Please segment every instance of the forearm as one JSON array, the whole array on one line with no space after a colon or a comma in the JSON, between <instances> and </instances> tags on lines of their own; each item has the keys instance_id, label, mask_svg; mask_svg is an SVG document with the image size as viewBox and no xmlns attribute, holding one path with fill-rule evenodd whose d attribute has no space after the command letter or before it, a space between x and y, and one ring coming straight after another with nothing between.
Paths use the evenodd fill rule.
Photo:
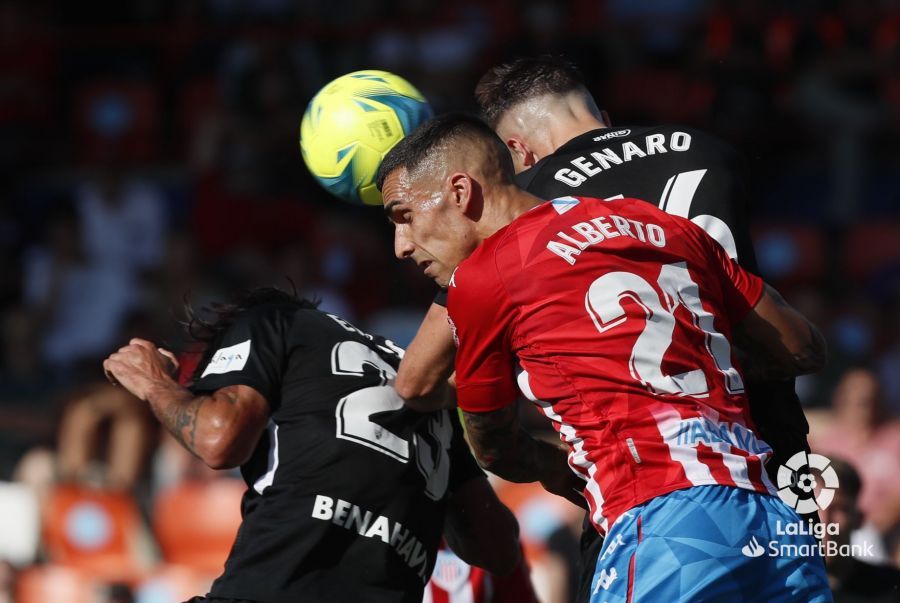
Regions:
<instances>
[{"instance_id":1,"label":"forearm","mask_svg":"<svg viewBox=\"0 0 900 603\"><path fill-rule=\"evenodd\" d=\"M581 493L585 484L568 466L566 449L561 445L535 439L519 427L516 403L499 410L485 413L463 413L469 441L481 466L485 469L509 481L521 483L539 481L547 491L565 498L577 506L586 507L586 503Z\"/></svg>"},{"instance_id":2,"label":"forearm","mask_svg":"<svg viewBox=\"0 0 900 603\"><path fill-rule=\"evenodd\" d=\"M261 393L247 385L231 385L220 388L208 395L197 396L174 381L171 374L178 365L172 352L155 347L150 341L134 338L125 346L108 357L103 363L104 371L111 382L122 386L139 399L148 403L153 413L166 429L190 452L215 469L234 467L248 461L269 419L269 404Z\"/></svg>"},{"instance_id":3,"label":"forearm","mask_svg":"<svg viewBox=\"0 0 900 603\"><path fill-rule=\"evenodd\" d=\"M789 305L775 289L766 285L766 291L757 304L734 332L734 337L739 349L744 355L741 359L744 374L748 379L771 381L787 379L821 370L827 362L827 345L823 336L815 326Z\"/></svg>"},{"instance_id":4,"label":"forearm","mask_svg":"<svg viewBox=\"0 0 900 603\"><path fill-rule=\"evenodd\" d=\"M399 394L407 401L407 405L415 410L424 412L454 406L455 402L454 392L447 385L447 379L452 373L455 354L455 346L447 320L447 309L437 304L432 304L414 339L410 343L398 370L395 386Z\"/></svg>"},{"instance_id":5,"label":"forearm","mask_svg":"<svg viewBox=\"0 0 900 603\"><path fill-rule=\"evenodd\" d=\"M737 348L743 375L750 381L782 381L820 370L826 362L827 346L823 337L816 327L809 324L808 343L798 345L792 349L783 348L775 352L756 343L745 333L739 335Z\"/></svg>"},{"instance_id":6,"label":"forearm","mask_svg":"<svg viewBox=\"0 0 900 603\"><path fill-rule=\"evenodd\" d=\"M173 382L159 384L150 390L147 400L154 414L165 428L179 441L183 447L210 466L218 469L236 466L246 461L246 453L252 450L256 443L249 447L240 442L239 423L239 410L236 404L238 394L235 388L223 388L209 395L196 396L188 390Z\"/></svg>"},{"instance_id":7,"label":"forearm","mask_svg":"<svg viewBox=\"0 0 900 603\"><path fill-rule=\"evenodd\" d=\"M514 405L506 409L489 413L463 413L467 433L476 457L483 468L509 481L518 483L540 481L546 478L549 473L565 466L566 453L557 446L534 438L520 428Z\"/></svg>"},{"instance_id":8,"label":"forearm","mask_svg":"<svg viewBox=\"0 0 900 603\"><path fill-rule=\"evenodd\" d=\"M200 409L210 396L194 396L188 389L184 388L174 383L161 383L153 388L147 396L147 401L154 414L163 426L181 445L198 458L202 458L201 450L197 448L197 438L198 416Z\"/></svg>"},{"instance_id":9,"label":"forearm","mask_svg":"<svg viewBox=\"0 0 900 603\"><path fill-rule=\"evenodd\" d=\"M542 481L548 478L548 472L553 467L559 468L565 465L565 452L549 443L536 439L521 430L513 437L496 439L494 444L481 444L477 450L477 455L484 468L509 481L521 483L526 482Z\"/></svg>"}]
</instances>

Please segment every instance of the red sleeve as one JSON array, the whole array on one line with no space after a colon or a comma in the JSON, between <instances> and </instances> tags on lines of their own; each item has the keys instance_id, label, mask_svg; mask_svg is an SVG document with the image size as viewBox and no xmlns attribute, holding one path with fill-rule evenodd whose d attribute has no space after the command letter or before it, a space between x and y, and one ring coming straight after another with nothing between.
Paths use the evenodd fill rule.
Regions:
<instances>
[{"instance_id":1,"label":"red sleeve","mask_svg":"<svg viewBox=\"0 0 900 603\"><path fill-rule=\"evenodd\" d=\"M477 254L461 264L457 270L448 289L448 312L458 347L456 358L456 383L458 406L466 412L486 412L497 410L515 402L518 392L514 374L515 358L510 341L514 311L495 268L485 262L472 261L485 254Z\"/></svg>"},{"instance_id":2,"label":"red sleeve","mask_svg":"<svg viewBox=\"0 0 900 603\"><path fill-rule=\"evenodd\" d=\"M701 230L706 245L712 258L713 265L719 268L719 279L723 296L724 308L731 324L738 324L752 310L761 298L765 288L765 283L761 278L747 271L738 264L736 260L730 258L725 250L711 237Z\"/></svg>"}]
</instances>

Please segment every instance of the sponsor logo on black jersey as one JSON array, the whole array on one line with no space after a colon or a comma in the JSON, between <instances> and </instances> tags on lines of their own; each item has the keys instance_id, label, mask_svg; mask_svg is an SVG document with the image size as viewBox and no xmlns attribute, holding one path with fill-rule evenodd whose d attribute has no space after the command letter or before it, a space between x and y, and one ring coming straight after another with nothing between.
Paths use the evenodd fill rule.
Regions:
<instances>
[{"instance_id":1,"label":"sponsor logo on black jersey","mask_svg":"<svg viewBox=\"0 0 900 603\"><path fill-rule=\"evenodd\" d=\"M596 142L607 140L614 138L624 137L630 135L631 131L630 129L625 129L606 133L595 137L592 139Z\"/></svg>"},{"instance_id":2,"label":"sponsor logo on black jersey","mask_svg":"<svg viewBox=\"0 0 900 603\"><path fill-rule=\"evenodd\" d=\"M201 378L211 374L224 374L229 372L242 370L245 366L250 354L251 347L251 340L249 339L243 342L217 350L201 375Z\"/></svg>"}]
</instances>

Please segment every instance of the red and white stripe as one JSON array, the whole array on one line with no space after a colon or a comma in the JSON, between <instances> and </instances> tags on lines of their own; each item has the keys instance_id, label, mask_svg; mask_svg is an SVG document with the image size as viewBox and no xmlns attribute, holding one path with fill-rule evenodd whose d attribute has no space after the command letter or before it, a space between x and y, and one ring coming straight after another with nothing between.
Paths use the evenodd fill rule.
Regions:
<instances>
[{"instance_id":1,"label":"red and white stripe","mask_svg":"<svg viewBox=\"0 0 900 603\"><path fill-rule=\"evenodd\" d=\"M492 590L491 576L483 570L471 566L464 562L451 551L444 549L438 551L435 568L423 594L423 603L484 603L492 599Z\"/></svg>"},{"instance_id":2,"label":"red and white stripe","mask_svg":"<svg viewBox=\"0 0 900 603\"><path fill-rule=\"evenodd\" d=\"M755 454L724 441L701 442L694 445L687 445L678 442L678 438L686 421L694 420L705 421L719 428L729 427L720 423L718 413L708 408L706 416L697 414L687 417L683 416L674 408L660 405L651 410L660 435L668 448L671 459L679 463L683 469L686 477L692 485L703 485L716 484L741 488L774 495L776 491L763 468L764 462L772 452L767 446L752 435L748 435L762 452Z\"/></svg>"},{"instance_id":3,"label":"red and white stripe","mask_svg":"<svg viewBox=\"0 0 900 603\"><path fill-rule=\"evenodd\" d=\"M609 529L608 520L603 514L604 497L597 476L597 466L590 459L584 446L584 442L574 427L564 422L561 416L550 403L538 399L533 392L528 377L528 372L522 369L517 378L518 386L526 398L535 403L542 413L550 419L559 433L562 440L570 446L570 452L568 458L568 462L573 471L586 482L584 494L590 508L590 518L593 525L605 533Z\"/></svg>"}]
</instances>

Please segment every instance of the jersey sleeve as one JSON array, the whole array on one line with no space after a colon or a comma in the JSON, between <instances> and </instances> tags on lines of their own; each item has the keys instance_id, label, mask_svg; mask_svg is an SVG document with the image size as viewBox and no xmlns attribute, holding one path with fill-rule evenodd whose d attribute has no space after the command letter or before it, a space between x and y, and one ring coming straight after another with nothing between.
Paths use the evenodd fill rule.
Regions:
<instances>
[{"instance_id":1,"label":"jersey sleeve","mask_svg":"<svg viewBox=\"0 0 900 603\"><path fill-rule=\"evenodd\" d=\"M453 429L453 433L450 448L450 473L448 483L448 489L451 493L455 492L468 481L477 477L481 477L485 475L475 460L465 440L463 429L460 423L459 416L455 410L447 411Z\"/></svg>"},{"instance_id":2,"label":"jersey sleeve","mask_svg":"<svg viewBox=\"0 0 900 603\"><path fill-rule=\"evenodd\" d=\"M212 345L216 347L211 354L207 353L197 368L191 390L196 393L207 392L234 385L244 385L252 387L262 394L271 405L277 404L281 385L281 372L290 325L285 309L274 305L265 305L242 312Z\"/></svg>"},{"instance_id":3,"label":"jersey sleeve","mask_svg":"<svg viewBox=\"0 0 900 603\"><path fill-rule=\"evenodd\" d=\"M512 349L510 337L514 311L495 269L480 270L484 264L474 266L468 261L459 267L449 288L448 312L458 348L456 358L456 383L458 406L466 412L490 412L514 403L517 397L517 388L514 372L516 358Z\"/></svg>"},{"instance_id":4,"label":"jersey sleeve","mask_svg":"<svg viewBox=\"0 0 900 603\"><path fill-rule=\"evenodd\" d=\"M759 277L745 269L734 259L730 258L726 251L713 239L701 229L697 228L698 235L702 240L707 252L707 256L716 270L723 297L724 309L731 324L738 324L752 310L762 297L765 287L764 281Z\"/></svg>"},{"instance_id":5,"label":"jersey sleeve","mask_svg":"<svg viewBox=\"0 0 900 603\"><path fill-rule=\"evenodd\" d=\"M706 168L692 200L688 217L701 225L710 234L721 231L721 225L707 220L711 216L723 223L733 241L738 260L742 267L754 274L759 274L754 248L748 226L747 213L750 206L750 195L747 183L747 161L741 152L730 144L699 130L687 129L695 140L689 158Z\"/></svg>"}]
</instances>

